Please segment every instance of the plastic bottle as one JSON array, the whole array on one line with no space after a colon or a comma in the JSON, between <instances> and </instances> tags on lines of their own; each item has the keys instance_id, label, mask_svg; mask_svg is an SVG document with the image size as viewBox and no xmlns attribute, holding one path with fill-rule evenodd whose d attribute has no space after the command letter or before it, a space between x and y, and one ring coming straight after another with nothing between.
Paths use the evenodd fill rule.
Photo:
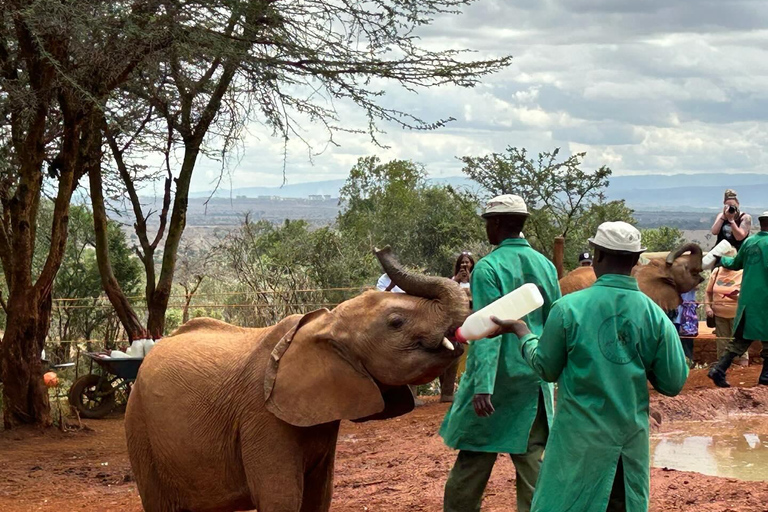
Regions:
<instances>
[{"instance_id":1,"label":"plastic bottle","mask_svg":"<svg viewBox=\"0 0 768 512\"><path fill-rule=\"evenodd\" d=\"M728 252L734 248L727 240L723 240L714 247L714 248L705 255L702 260L702 270L708 270L713 268L717 257L721 257Z\"/></svg>"},{"instance_id":2,"label":"plastic bottle","mask_svg":"<svg viewBox=\"0 0 768 512\"><path fill-rule=\"evenodd\" d=\"M518 320L542 306L544 302L543 298L537 286L531 283L527 283L469 316L456 332L455 337L456 342L462 343L483 338L495 331L498 327L490 318L494 316L502 320Z\"/></svg>"}]
</instances>

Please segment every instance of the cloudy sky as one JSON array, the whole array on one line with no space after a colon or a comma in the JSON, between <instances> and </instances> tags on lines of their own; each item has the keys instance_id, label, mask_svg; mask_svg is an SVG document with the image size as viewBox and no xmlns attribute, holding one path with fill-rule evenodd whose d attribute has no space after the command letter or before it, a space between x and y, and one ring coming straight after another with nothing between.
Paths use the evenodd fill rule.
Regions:
<instances>
[{"instance_id":1,"label":"cloudy sky","mask_svg":"<svg viewBox=\"0 0 768 512\"><path fill-rule=\"evenodd\" d=\"M411 111L428 120L452 117L457 121L435 132L405 132L394 126L382 126L388 132L381 140L392 148L383 150L372 145L367 136L337 136L340 147L324 147L323 132L308 126L304 136L314 144L315 156L300 141L290 143L286 170L288 183L343 178L360 155L379 154L383 159L404 158L424 163L432 176L459 175L461 166L454 157L499 152L510 144L537 152L560 147L569 152L587 151L586 167L610 166L616 174L708 172L768 172L768 3L757 0L476 0L461 16L447 17L421 32L424 44L432 48L471 48L479 51L478 57L513 55L512 65L471 90L452 88L428 89L415 95L388 86L386 103ZM283 145L257 124L251 127L237 161L233 161L222 187L277 186L282 182ZM219 173L219 164L204 161L193 181L193 191L208 190ZM361 121L355 110L341 107L342 115L352 123Z\"/></svg>"}]
</instances>

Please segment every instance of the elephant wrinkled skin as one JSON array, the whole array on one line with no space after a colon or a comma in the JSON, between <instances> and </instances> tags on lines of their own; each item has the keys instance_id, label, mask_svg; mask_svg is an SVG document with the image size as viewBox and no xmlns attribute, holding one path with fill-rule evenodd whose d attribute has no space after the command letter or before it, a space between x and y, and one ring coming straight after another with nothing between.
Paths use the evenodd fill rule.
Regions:
<instances>
[{"instance_id":1,"label":"elephant wrinkled skin","mask_svg":"<svg viewBox=\"0 0 768 512\"><path fill-rule=\"evenodd\" d=\"M213 319L194 319L157 344L143 362L129 400L126 416L126 433L131 464L146 512L224 512L256 509L260 512L322 512L330 509L335 449L340 419L363 421L396 417L413 409L413 397L407 385L430 382L463 353L460 345L450 350L442 343L469 314L466 296L449 280L407 274L385 250L377 253L386 271L408 295L369 291L334 308L286 318L275 326L262 329L239 328Z\"/></svg>"},{"instance_id":2,"label":"elephant wrinkled skin","mask_svg":"<svg viewBox=\"0 0 768 512\"><path fill-rule=\"evenodd\" d=\"M694 290L703 280L702 273L702 251L699 245L690 242L678 248L669 254L666 259L653 259L648 264L636 266L632 273L637 280L640 289L665 311L674 311L681 303L681 294ZM580 267L569 273L560 280L561 293L565 295L591 286L597 280L592 267Z\"/></svg>"}]
</instances>

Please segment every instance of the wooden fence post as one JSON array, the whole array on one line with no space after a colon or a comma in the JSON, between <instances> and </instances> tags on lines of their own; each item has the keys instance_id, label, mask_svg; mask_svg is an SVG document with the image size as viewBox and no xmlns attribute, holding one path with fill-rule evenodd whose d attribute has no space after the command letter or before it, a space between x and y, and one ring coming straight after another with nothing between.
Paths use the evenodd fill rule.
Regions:
<instances>
[{"instance_id":1,"label":"wooden fence post","mask_svg":"<svg viewBox=\"0 0 768 512\"><path fill-rule=\"evenodd\" d=\"M558 275L558 279L560 279L565 275L564 268L564 248L565 240L563 236L559 236L554 238L554 249L553 253L554 257L554 262Z\"/></svg>"}]
</instances>

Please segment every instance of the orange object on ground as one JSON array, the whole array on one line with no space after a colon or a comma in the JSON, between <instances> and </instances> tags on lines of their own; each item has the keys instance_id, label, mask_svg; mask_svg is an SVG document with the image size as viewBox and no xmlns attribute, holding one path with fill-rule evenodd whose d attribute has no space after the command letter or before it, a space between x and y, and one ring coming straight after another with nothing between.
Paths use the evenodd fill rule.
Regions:
<instances>
[{"instance_id":1,"label":"orange object on ground","mask_svg":"<svg viewBox=\"0 0 768 512\"><path fill-rule=\"evenodd\" d=\"M48 372L44 374L44 381L46 386L50 388L57 387L59 384L58 375L54 372Z\"/></svg>"}]
</instances>

